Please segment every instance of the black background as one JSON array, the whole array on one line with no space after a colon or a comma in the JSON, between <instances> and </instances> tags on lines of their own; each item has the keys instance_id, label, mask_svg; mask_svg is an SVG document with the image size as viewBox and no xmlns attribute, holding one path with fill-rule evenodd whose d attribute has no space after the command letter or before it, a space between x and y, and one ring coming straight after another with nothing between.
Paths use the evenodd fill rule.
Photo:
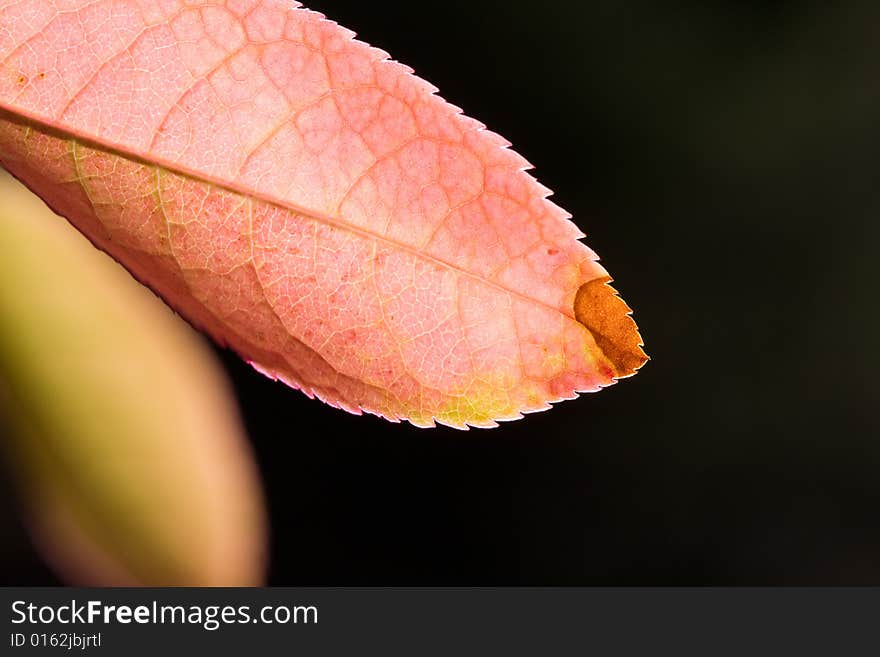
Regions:
<instances>
[{"instance_id":1,"label":"black background","mask_svg":"<svg viewBox=\"0 0 880 657\"><path fill-rule=\"evenodd\" d=\"M318 0L308 3L409 65L440 88L443 96L512 141L587 235L634 311L652 359L634 379L492 431L421 430L339 412L265 379L227 352L222 354L236 387L262 470L273 524L272 584L880 584L880 421L877 414L878 277L880 140L880 6L877 2L604 0L583 2ZM1 582L16 584L52 583L52 576L31 551L3 494Z\"/></svg>"}]
</instances>

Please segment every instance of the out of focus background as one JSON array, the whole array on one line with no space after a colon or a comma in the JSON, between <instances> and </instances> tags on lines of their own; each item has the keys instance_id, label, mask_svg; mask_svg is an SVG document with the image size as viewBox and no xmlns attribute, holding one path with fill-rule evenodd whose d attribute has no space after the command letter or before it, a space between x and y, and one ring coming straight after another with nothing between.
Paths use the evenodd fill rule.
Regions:
<instances>
[{"instance_id":1,"label":"out of focus background","mask_svg":"<svg viewBox=\"0 0 880 657\"><path fill-rule=\"evenodd\" d=\"M217 350L231 376L263 482L271 529L270 585L525 584L880 584L880 363L877 253L880 243L880 4L871 1L593 0L583 2L314 0L306 2L398 58L439 87L443 96L512 141L585 232L633 309L652 359L635 378L493 431L423 430L345 414L263 378L232 354ZM0 494L0 583L51 584L58 580L32 548L7 480Z\"/></svg>"}]
</instances>

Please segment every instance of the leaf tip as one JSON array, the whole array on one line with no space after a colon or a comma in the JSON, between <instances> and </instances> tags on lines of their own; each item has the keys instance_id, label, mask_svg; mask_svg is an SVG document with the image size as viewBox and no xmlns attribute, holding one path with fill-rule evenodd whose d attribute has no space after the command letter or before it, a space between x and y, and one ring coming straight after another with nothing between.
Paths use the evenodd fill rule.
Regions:
<instances>
[{"instance_id":1,"label":"leaf tip","mask_svg":"<svg viewBox=\"0 0 880 657\"><path fill-rule=\"evenodd\" d=\"M589 330L599 348L612 366L615 380L631 376L647 362L648 358L643 349L643 342L636 324L631 315L631 310L610 284L612 278L604 276L582 284L575 295L574 310L576 320Z\"/></svg>"}]
</instances>

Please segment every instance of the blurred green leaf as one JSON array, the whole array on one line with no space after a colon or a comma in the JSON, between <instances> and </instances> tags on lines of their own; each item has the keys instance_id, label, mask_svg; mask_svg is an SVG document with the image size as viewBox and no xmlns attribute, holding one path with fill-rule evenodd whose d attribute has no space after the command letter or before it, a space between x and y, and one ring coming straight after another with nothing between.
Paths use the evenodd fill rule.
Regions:
<instances>
[{"instance_id":1,"label":"blurred green leaf","mask_svg":"<svg viewBox=\"0 0 880 657\"><path fill-rule=\"evenodd\" d=\"M155 297L16 182L0 176L0 348L0 406L9 426L4 443L15 478L20 484L27 525L47 560L70 582L92 585L249 585L262 583L265 568L266 522L258 476L227 382L204 342Z\"/></svg>"}]
</instances>

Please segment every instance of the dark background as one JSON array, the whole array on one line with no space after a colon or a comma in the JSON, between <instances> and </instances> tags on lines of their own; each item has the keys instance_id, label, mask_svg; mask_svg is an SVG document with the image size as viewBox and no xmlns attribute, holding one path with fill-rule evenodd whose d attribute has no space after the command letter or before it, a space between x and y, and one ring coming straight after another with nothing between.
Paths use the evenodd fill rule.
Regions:
<instances>
[{"instance_id":1,"label":"dark background","mask_svg":"<svg viewBox=\"0 0 880 657\"><path fill-rule=\"evenodd\" d=\"M880 425L875 374L880 363L877 252L880 241L880 4L875 2L594 0L582 2L314 0L308 3L409 65L440 88L443 96L512 141L585 232L635 312L652 359L636 378L492 431L421 430L334 410L258 375L234 356L224 353L263 472L274 533L271 584L880 584ZM55 582L30 549L5 493L0 496L3 548L0 581L16 585Z\"/></svg>"}]
</instances>

